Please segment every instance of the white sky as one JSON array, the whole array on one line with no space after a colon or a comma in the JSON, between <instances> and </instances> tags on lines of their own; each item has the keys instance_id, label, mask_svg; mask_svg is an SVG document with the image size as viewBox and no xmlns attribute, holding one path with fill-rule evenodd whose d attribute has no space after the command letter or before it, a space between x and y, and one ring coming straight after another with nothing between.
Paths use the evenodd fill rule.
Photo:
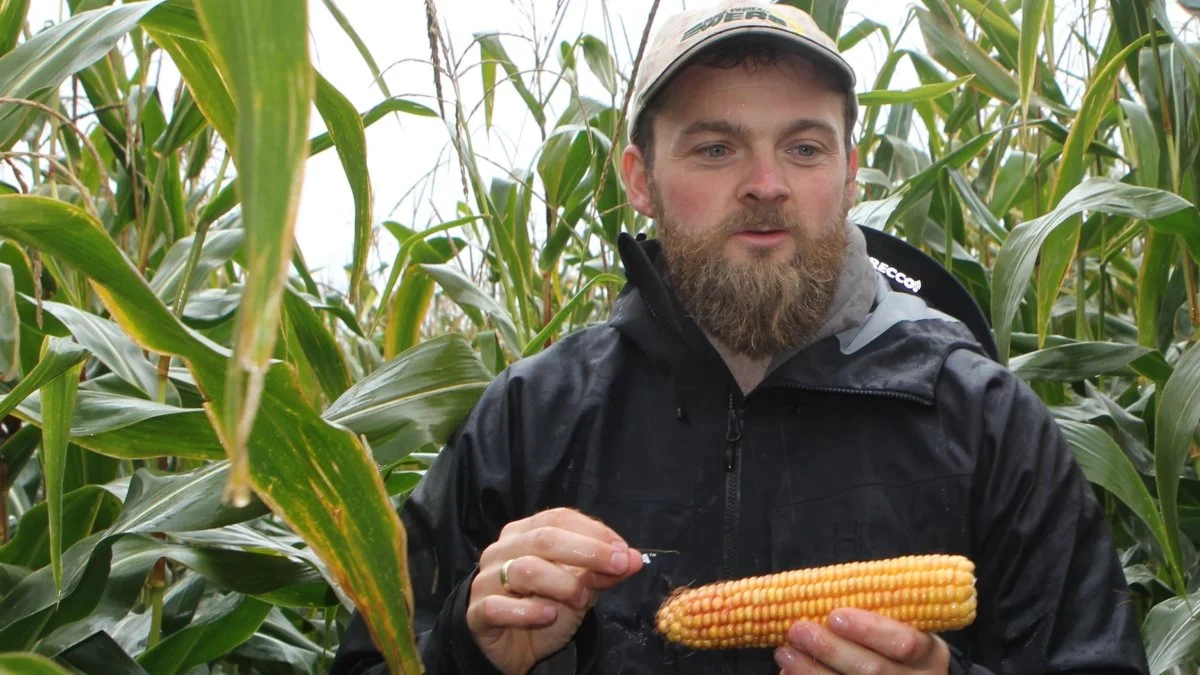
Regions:
<instances>
[{"instance_id":1,"label":"white sky","mask_svg":"<svg viewBox=\"0 0 1200 675\"><path fill-rule=\"evenodd\" d=\"M392 114L367 129L368 160L374 195L375 245L371 259L371 270L390 263L397 245L381 223L388 218L419 230L451 218L456 203L462 196L458 170L449 153L449 135L441 119ZM539 46L543 50L558 4L568 5L554 45L587 32L607 41L621 71L628 73L649 13L648 0L436 0L443 32L465 69L479 62L478 46L468 49L474 33L500 31L509 56L527 68L532 62L531 27L536 23ZM376 60L393 95L406 97L436 109L423 0L335 0ZM345 288L345 275L341 268L350 261L353 238L353 200L335 151L330 150L308 161L297 225L299 246L318 280ZM331 17L322 0L309 0L314 65L362 112L384 99L353 44ZM498 88L492 131L484 131L482 108L476 109L470 123L481 170L489 171L489 160L505 167L530 168L536 157L541 135L511 86ZM850 0L843 23L843 32L866 17L886 25L895 39L916 3L911 0ZM869 90L887 50L878 34L852 48L846 56L858 73L860 92ZM29 23L35 32L61 16L63 0L32 0ZM463 101L475 107L481 98L481 77L477 67L466 70L461 81ZM712 0L662 0L655 25L677 9L714 4ZM609 98L579 57L583 94L605 100ZM893 80L892 89L913 86L918 83L905 59ZM903 47L925 51L915 20L900 41ZM1064 17L1078 15L1081 0L1057 0L1056 5ZM160 91L173 92L176 76L165 68ZM1181 25L1185 16L1173 0L1167 0L1174 24ZM323 131L321 119L313 110L312 134ZM555 113L562 111L561 96L553 106ZM1107 3L1098 3L1098 12L1107 14Z\"/></svg>"}]
</instances>

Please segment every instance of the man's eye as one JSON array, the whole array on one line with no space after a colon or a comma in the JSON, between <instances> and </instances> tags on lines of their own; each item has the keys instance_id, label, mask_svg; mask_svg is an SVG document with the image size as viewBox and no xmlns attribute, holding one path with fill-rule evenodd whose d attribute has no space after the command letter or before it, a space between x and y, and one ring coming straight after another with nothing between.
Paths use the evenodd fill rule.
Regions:
<instances>
[{"instance_id":1,"label":"man's eye","mask_svg":"<svg viewBox=\"0 0 1200 675\"><path fill-rule=\"evenodd\" d=\"M703 152L706 157L712 159L719 159L727 156L729 152L729 148L726 146L718 144L714 144L703 147Z\"/></svg>"},{"instance_id":2,"label":"man's eye","mask_svg":"<svg viewBox=\"0 0 1200 675\"><path fill-rule=\"evenodd\" d=\"M795 147L794 152L799 156L805 158L811 158L818 152L815 146L808 144L801 144Z\"/></svg>"}]
</instances>

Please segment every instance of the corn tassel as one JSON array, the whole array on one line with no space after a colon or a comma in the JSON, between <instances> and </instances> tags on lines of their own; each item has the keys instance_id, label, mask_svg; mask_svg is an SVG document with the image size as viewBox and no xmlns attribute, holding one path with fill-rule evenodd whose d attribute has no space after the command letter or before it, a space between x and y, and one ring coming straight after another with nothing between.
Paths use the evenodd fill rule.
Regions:
<instances>
[{"instance_id":1,"label":"corn tassel","mask_svg":"<svg viewBox=\"0 0 1200 675\"><path fill-rule=\"evenodd\" d=\"M958 555L917 555L796 570L675 590L662 604L656 615L656 628L667 640L695 649L718 649L740 647L775 647L786 643L786 632L796 621L806 621L824 625L831 610L848 607L862 608L905 623L921 631L936 632L960 629L975 621L977 601L973 561Z\"/></svg>"}]
</instances>

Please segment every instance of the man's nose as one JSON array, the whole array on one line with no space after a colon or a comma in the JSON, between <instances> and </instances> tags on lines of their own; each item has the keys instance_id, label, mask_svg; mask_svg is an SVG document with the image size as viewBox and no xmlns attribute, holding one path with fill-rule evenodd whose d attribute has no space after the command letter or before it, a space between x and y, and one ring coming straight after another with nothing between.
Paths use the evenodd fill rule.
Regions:
<instances>
[{"instance_id":1,"label":"man's nose","mask_svg":"<svg viewBox=\"0 0 1200 675\"><path fill-rule=\"evenodd\" d=\"M739 199L748 205L782 204L790 197L791 191L783 173L783 168L775 158L769 155L756 157L749 163L748 172L739 190Z\"/></svg>"}]
</instances>

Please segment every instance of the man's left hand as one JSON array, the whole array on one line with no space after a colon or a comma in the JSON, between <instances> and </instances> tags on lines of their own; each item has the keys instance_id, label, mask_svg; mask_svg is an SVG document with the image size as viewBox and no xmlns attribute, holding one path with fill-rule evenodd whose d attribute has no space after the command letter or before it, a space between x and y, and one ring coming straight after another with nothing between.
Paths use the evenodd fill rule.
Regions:
<instances>
[{"instance_id":1,"label":"man's left hand","mask_svg":"<svg viewBox=\"0 0 1200 675\"><path fill-rule=\"evenodd\" d=\"M948 673L950 661L949 647L942 639L881 615L859 609L839 609L830 614L827 628L811 623L800 622L790 628L787 635L790 645L775 650L775 661L781 668L781 675L892 675L925 673L941 675Z\"/></svg>"}]
</instances>

